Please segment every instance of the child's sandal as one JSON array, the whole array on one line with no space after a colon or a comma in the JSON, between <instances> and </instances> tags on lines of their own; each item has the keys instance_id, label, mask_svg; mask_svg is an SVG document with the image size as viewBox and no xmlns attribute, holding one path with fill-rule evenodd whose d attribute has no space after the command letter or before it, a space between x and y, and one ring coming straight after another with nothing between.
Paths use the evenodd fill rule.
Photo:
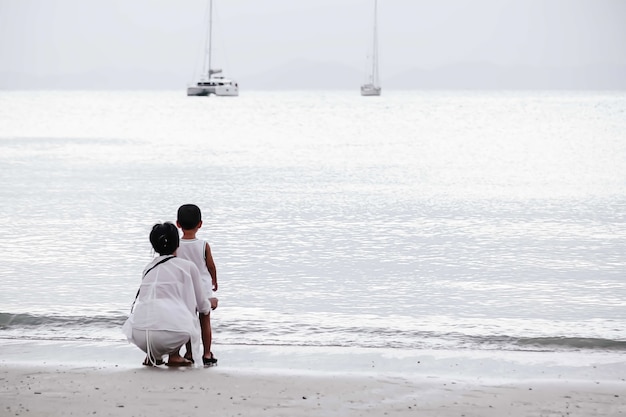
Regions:
<instances>
[{"instance_id":1,"label":"child's sandal","mask_svg":"<svg viewBox=\"0 0 626 417\"><path fill-rule=\"evenodd\" d=\"M203 356L203 358L202 358L204 366L207 367L212 366L217 364L217 360L214 356L213 353L210 353L211 356L208 358Z\"/></svg>"}]
</instances>

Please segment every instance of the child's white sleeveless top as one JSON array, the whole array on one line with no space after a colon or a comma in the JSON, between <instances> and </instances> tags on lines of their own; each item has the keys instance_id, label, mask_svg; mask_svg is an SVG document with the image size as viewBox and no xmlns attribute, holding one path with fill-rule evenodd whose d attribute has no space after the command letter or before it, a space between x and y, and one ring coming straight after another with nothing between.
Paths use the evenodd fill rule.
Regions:
<instances>
[{"instance_id":1,"label":"child's white sleeveless top","mask_svg":"<svg viewBox=\"0 0 626 417\"><path fill-rule=\"evenodd\" d=\"M199 270L207 298L212 297L212 279L206 265L205 253L206 241L199 239L181 239L179 247L176 253L177 257L189 260L195 264Z\"/></svg>"}]
</instances>

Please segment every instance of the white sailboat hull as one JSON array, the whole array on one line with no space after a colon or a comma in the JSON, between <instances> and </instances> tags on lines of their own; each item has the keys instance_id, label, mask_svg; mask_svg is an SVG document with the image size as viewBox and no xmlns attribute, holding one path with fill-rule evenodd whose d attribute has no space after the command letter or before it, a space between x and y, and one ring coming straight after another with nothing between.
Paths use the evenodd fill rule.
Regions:
<instances>
[{"instance_id":1,"label":"white sailboat hull","mask_svg":"<svg viewBox=\"0 0 626 417\"><path fill-rule=\"evenodd\" d=\"M368 84L369 85L365 85L361 86L361 95L364 96L380 96L381 94L381 87Z\"/></svg>"},{"instance_id":2,"label":"white sailboat hull","mask_svg":"<svg viewBox=\"0 0 626 417\"><path fill-rule=\"evenodd\" d=\"M189 86L187 89L187 96L208 96L212 95L219 96L232 96L234 97L239 95L238 90L238 86L233 84L234 85L201 85Z\"/></svg>"}]
</instances>

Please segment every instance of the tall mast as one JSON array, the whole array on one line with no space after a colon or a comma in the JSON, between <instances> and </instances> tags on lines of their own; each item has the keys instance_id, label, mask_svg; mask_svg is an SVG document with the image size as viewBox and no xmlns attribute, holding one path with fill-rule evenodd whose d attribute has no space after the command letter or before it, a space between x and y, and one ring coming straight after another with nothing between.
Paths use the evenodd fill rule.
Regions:
<instances>
[{"instance_id":1,"label":"tall mast","mask_svg":"<svg viewBox=\"0 0 626 417\"><path fill-rule=\"evenodd\" d=\"M203 63L203 71L210 79L211 73L211 49L212 27L212 0L209 3L209 9L208 13L209 17L209 23L206 29L205 37L205 41ZM205 16L206 18L206 11Z\"/></svg>"},{"instance_id":2,"label":"tall mast","mask_svg":"<svg viewBox=\"0 0 626 417\"><path fill-rule=\"evenodd\" d=\"M210 79L211 73L211 66L212 44L212 0L210 0L209 22L208 35L208 44L209 42L208 49L208 61L209 77Z\"/></svg>"},{"instance_id":3,"label":"tall mast","mask_svg":"<svg viewBox=\"0 0 626 417\"><path fill-rule=\"evenodd\" d=\"M378 45L377 22L377 0L375 0L374 15L374 23L373 44L373 48L372 71L372 84L376 86L378 85Z\"/></svg>"}]
</instances>

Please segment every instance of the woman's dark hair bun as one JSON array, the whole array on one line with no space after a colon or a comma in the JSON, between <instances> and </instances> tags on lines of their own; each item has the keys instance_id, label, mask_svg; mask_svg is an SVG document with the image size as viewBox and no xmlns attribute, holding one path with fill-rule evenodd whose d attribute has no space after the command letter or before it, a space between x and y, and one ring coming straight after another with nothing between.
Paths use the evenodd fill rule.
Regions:
<instances>
[{"instance_id":1,"label":"woman's dark hair bun","mask_svg":"<svg viewBox=\"0 0 626 417\"><path fill-rule=\"evenodd\" d=\"M174 224L170 222L163 223L158 223L154 225L150 234L150 241L154 250L161 255L169 255L175 252L179 245L179 235L178 230Z\"/></svg>"}]
</instances>

